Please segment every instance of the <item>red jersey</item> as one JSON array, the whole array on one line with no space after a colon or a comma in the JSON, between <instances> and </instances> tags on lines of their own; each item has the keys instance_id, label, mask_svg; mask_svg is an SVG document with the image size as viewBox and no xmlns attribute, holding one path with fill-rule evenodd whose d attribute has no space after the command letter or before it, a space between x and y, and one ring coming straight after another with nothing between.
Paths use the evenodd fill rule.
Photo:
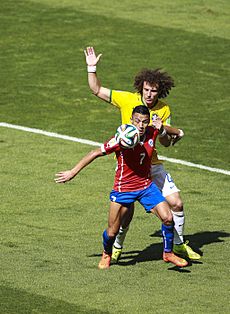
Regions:
<instances>
[{"instance_id":1,"label":"red jersey","mask_svg":"<svg viewBox=\"0 0 230 314\"><path fill-rule=\"evenodd\" d=\"M103 153L107 154L116 153L117 163L114 185L113 189L120 192L128 192L141 190L147 188L151 183L150 171L152 154L155 149L155 143L158 132L159 131L150 126L147 126L146 132L144 136L143 141L139 142L134 148L130 149L124 149L119 146L114 137L109 140L103 144L101 148Z\"/></svg>"}]
</instances>

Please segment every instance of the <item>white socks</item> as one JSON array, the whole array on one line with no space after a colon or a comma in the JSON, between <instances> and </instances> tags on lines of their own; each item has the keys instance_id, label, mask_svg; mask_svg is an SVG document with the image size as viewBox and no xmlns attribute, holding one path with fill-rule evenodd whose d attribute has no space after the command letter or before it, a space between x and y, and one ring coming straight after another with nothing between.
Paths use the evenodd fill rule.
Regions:
<instances>
[{"instance_id":1,"label":"white socks","mask_svg":"<svg viewBox=\"0 0 230 314\"><path fill-rule=\"evenodd\" d=\"M176 244L176 245L184 243L183 235L185 218L184 216L184 212L182 211L178 212L174 212L172 211L174 223L174 244ZM125 228L124 228L121 226L115 240L114 244L113 244L116 248L121 249L123 246L124 241L129 228L129 226Z\"/></svg>"},{"instance_id":2,"label":"white socks","mask_svg":"<svg viewBox=\"0 0 230 314\"><path fill-rule=\"evenodd\" d=\"M124 228L121 226L119 230L119 232L116 237L114 244L113 244L116 248L121 249L123 246L124 241L129 228L129 226L125 228Z\"/></svg>"},{"instance_id":3,"label":"white socks","mask_svg":"<svg viewBox=\"0 0 230 314\"><path fill-rule=\"evenodd\" d=\"M172 211L174 223L174 244L180 244L184 243L183 234L184 228L184 224L185 220L184 213L183 211L178 212L174 212Z\"/></svg>"}]
</instances>

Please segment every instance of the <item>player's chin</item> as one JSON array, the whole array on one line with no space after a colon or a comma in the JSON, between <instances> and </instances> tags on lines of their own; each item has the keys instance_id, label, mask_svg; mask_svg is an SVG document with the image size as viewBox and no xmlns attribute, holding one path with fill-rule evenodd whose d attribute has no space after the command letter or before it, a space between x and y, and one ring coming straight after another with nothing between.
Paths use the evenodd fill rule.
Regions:
<instances>
[{"instance_id":1,"label":"player's chin","mask_svg":"<svg viewBox=\"0 0 230 314\"><path fill-rule=\"evenodd\" d=\"M151 107L153 104L154 99L153 101L153 99L149 99L145 101L148 107Z\"/></svg>"},{"instance_id":2,"label":"player's chin","mask_svg":"<svg viewBox=\"0 0 230 314\"><path fill-rule=\"evenodd\" d=\"M144 135L144 130L139 130L139 135L142 136Z\"/></svg>"}]
</instances>

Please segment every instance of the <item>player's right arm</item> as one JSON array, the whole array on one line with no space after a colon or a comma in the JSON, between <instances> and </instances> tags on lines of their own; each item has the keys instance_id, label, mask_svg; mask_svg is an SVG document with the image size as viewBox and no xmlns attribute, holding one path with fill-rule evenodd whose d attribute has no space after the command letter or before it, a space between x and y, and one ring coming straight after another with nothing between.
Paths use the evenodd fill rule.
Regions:
<instances>
[{"instance_id":1,"label":"player's right arm","mask_svg":"<svg viewBox=\"0 0 230 314\"><path fill-rule=\"evenodd\" d=\"M71 180L72 179L84 168L97 158L102 156L105 154L103 153L101 148L98 148L90 152L85 156L70 170L58 172L55 176L56 177L55 180L56 183L64 183Z\"/></svg>"},{"instance_id":2,"label":"player's right arm","mask_svg":"<svg viewBox=\"0 0 230 314\"><path fill-rule=\"evenodd\" d=\"M101 86L100 80L98 78L96 72L96 66L99 61L102 54L99 54L97 57L96 55L93 47L87 47L84 51L86 59L87 68L88 72L88 83L92 93L101 99L107 102L110 102L110 93L111 93L110 89Z\"/></svg>"},{"instance_id":3,"label":"player's right arm","mask_svg":"<svg viewBox=\"0 0 230 314\"><path fill-rule=\"evenodd\" d=\"M58 183L64 183L73 179L81 170L87 166L97 158L102 156L111 154L116 151L120 151L120 147L119 145L115 139L115 137L113 137L107 141L98 148L90 152L86 155L70 170L63 171L59 172L55 175L55 182Z\"/></svg>"}]
</instances>

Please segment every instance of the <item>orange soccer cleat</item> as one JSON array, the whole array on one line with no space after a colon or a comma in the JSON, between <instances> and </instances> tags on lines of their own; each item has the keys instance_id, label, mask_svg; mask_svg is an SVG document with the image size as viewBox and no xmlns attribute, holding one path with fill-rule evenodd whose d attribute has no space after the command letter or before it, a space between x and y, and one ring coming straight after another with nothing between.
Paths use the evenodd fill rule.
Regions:
<instances>
[{"instance_id":1,"label":"orange soccer cleat","mask_svg":"<svg viewBox=\"0 0 230 314\"><path fill-rule=\"evenodd\" d=\"M188 262L184 259L181 258L177 256L172 252L164 252L163 255L163 260L166 262L170 262L179 267L184 267L188 265Z\"/></svg>"},{"instance_id":2,"label":"orange soccer cleat","mask_svg":"<svg viewBox=\"0 0 230 314\"><path fill-rule=\"evenodd\" d=\"M108 254L104 252L103 253L101 259L98 265L98 268L101 269L108 269L110 267L111 255L112 254Z\"/></svg>"}]
</instances>

